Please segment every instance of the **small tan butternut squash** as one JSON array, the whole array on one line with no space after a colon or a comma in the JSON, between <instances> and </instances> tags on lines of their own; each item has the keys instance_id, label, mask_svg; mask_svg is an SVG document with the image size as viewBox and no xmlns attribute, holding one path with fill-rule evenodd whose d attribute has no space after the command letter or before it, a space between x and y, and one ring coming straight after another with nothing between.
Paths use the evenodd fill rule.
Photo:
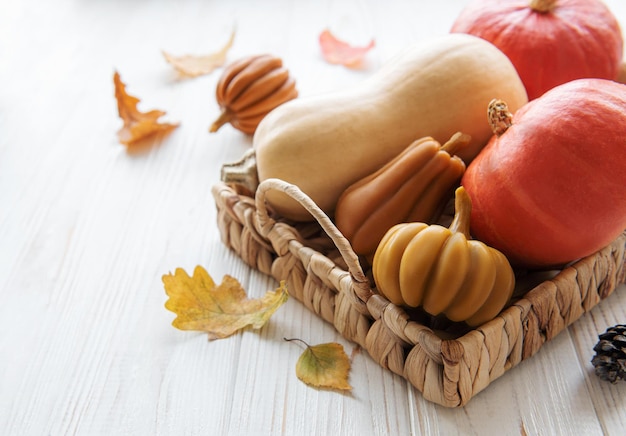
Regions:
<instances>
[{"instance_id":1,"label":"small tan butternut squash","mask_svg":"<svg viewBox=\"0 0 626 436\"><path fill-rule=\"evenodd\" d=\"M309 196L328 214L333 214L339 196L348 186L380 168L416 139L429 135L442 144L457 131L469 134L473 140L459 156L467 163L478 153L492 135L486 116L486 107L494 97L506 99L512 112L527 102L526 91L514 67L505 55L489 42L467 34L449 34L412 45L359 85L346 91L292 100L273 110L260 123L253 138L259 179L278 178L296 185ZM311 220L310 215L298 204L283 193L273 191L266 198L274 210L284 217L296 220Z\"/></svg>"},{"instance_id":2,"label":"small tan butternut squash","mask_svg":"<svg viewBox=\"0 0 626 436\"><path fill-rule=\"evenodd\" d=\"M464 162L454 155L470 142L469 135L458 133L443 145L429 137L421 138L410 145L400 154L377 171L351 185L339 198L335 213L335 225L350 242L355 253L369 258L373 256L380 241L388 230L395 225L404 222L418 222L431 223L436 220L458 185L465 170Z\"/></svg>"}]
</instances>

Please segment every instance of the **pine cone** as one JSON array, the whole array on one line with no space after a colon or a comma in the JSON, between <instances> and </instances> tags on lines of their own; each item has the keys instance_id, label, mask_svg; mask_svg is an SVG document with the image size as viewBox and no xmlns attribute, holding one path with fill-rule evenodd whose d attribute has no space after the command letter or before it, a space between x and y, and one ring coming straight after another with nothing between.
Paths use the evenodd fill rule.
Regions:
<instances>
[{"instance_id":1,"label":"pine cone","mask_svg":"<svg viewBox=\"0 0 626 436\"><path fill-rule=\"evenodd\" d=\"M607 329L605 333L599 335L599 341L593 348L596 353L591 362L595 368L595 373L602 379L615 383L619 380L626 380L626 325L619 324Z\"/></svg>"}]
</instances>

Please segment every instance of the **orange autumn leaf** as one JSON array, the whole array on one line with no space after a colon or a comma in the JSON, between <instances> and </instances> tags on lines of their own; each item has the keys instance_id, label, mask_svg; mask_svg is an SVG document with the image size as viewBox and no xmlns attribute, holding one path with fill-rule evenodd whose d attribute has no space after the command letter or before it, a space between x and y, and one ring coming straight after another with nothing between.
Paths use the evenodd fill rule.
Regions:
<instances>
[{"instance_id":1,"label":"orange autumn leaf","mask_svg":"<svg viewBox=\"0 0 626 436\"><path fill-rule=\"evenodd\" d=\"M371 40L367 46L357 47L349 44L336 38L327 28L319 35L319 42L324 59L331 64L340 64L349 67L357 66L363 59L368 51L375 46L375 41Z\"/></svg>"},{"instance_id":2,"label":"orange autumn leaf","mask_svg":"<svg viewBox=\"0 0 626 436\"><path fill-rule=\"evenodd\" d=\"M281 282L279 288L274 291L268 291L261 299L248 299L245 291L237 280L231 276L225 275L220 285L216 285L212 278L203 267L197 265L191 278L182 268L176 269L175 274L164 275L162 279L169 298L165 304L166 308L177 315L172 324L176 328L183 330L191 330L207 332L209 339L218 339L227 337L246 327L250 326L255 329L261 328L270 318L277 309L288 299L288 295L285 283Z\"/></svg>"},{"instance_id":3,"label":"orange autumn leaf","mask_svg":"<svg viewBox=\"0 0 626 436\"><path fill-rule=\"evenodd\" d=\"M342 390L351 390L352 388L348 382L349 373L351 366L350 360L341 344L335 343L327 343L311 346L299 339L284 339L287 341L298 341L303 343L306 347L305 351L301 354L296 364L296 374L299 379L308 385L315 387Z\"/></svg>"},{"instance_id":4,"label":"orange autumn leaf","mask_svg":"<svg viewBox=\"0 0 626 436\"><path fill-rule=\"evenodd\" d=\"M234 41L235 31L233 31L227 43L218 51L207 55L184 55L176 56L164 51L161 51L166 61L176 69L181 75L189 77L195 77L208 74L225 63L227 54Z\"/></svg>"},{"instance_id":5,"label":"orange autumn leaf","mask_svg":"<svg viewBox=\"0 0 626 436\"><path fill-rule=\"evenodd\" d=\"M159 110L152 110L148 112L142 112L137 109L137 104L141 101L137 98L126 93L126 86L121 80L119 73L116 71L114 75L115 95L117 102L119 116L123 121L123 126L117 133L120 143L130 146L150 136L160 132L167 132L179 126L177 124L161 123L157 120L166 113Z\"/></svg>"}]
</instances>

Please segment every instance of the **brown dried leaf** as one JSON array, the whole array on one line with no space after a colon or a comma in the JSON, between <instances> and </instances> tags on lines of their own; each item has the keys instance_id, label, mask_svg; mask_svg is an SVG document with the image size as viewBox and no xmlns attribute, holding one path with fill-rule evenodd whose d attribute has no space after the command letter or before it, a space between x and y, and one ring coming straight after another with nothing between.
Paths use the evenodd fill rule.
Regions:
<instances>
[{"instance_id":1,"label":"brown dried leaf","mask_svg":"<svg viewBox=\"0 0 626 436\"><path fill-rule=\"evenodd\" d=\"M203 267L197 265L191 278L182 268L176 269L175 274L167 274L162 277L166 293L170 297L165 304L166 309L178 314L171 325L182 330L193 330L207 332L210 339L225 338L248 326L257 329L261 328L281 305L288 299L288 295L285 283L281 282L279 288L274 291L268 291L261 299L248 299L244 290L235 278L225 275L221 284L217 286L211 277Z\"/></svg>"},{"instance_id":2,"label":"brown dried leaf","mask_svg":"<svg viewBox=\"0 0 626 436\"><path fill-rule=\"evenodd\" d=\"M338 39L327 29L319 35L319 42L324 59L331 64L340 64L349 67L354 67L361 63L367 52L374 47L376 41L372 40L367 46L360 47L356 47Z\"/></svg>"},{"instance_id":3,"label":"brown dried leaf","mask_svg":"<svg viewBox=\"0 0 626 436\"><path fill-rule=\"evenodd\" d=\"M523 421L521 421L520 430L520 435L523 436L528 436L528 434L526 430L525 425Z\"/></svg>"},{"instance_id":4,"label":"brown dried leaf","mask_svg":"<svg viewBox=\"0 0 626 436\"><path fill-rule=\"evenodd\" d=\"M130 146L150 136L160 132L169 132L180 124L160 123L157 119L166 114L166 112L158 110L152 110L148 112L141 112L137 109L137 105L140 101L139 99L126 93L126 86L121 80L119 73L116 71L114 75L115 95L117 102L119 116L123 120L124 125L117 133L120 143Z\"/></svg>"},{"instance_id":5,"label":"brown dried leaf","mask_svg":"<svg viewBox=\"0 0 626 436\"><path fill-rule=\"evenodd\" d=\"M296 374L299 379L305 383L314 387L335 389L342 390L351 390L352 388L348 382L348 378L351 365L350 359L345 352L343 346L337 343L327 343L311 346L298 339L284 339L288 341L297 340L305 344L306 348L298 360L296 366Z\"/></svg>"},{"instance_id":6,"label":"brown dried leaf","mask_svg":"<svg viewBox=\"0 0 626 436\"><path fill-rule=\"evenodd\" d=\"M227 43L218 51L207 55L185 55L175 56L164 51L162 53L166 61L170 64L182 75L191 78L208 74L225 63L228 50L232 47L235 35L235 31L233 31Z\"/></svg>"}]
</instances>

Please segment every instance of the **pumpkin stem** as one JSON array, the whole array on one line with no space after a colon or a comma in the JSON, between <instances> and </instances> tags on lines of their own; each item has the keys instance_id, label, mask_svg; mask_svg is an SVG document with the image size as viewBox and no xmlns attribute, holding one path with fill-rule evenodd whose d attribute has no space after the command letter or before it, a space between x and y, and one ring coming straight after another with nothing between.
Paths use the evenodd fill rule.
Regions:
<instances>
[{"instance_id":1,"label":"pumpkin stem","mask_svg":"<svg viewBox=\"0 0 626 436\"><path fill-rule=\"evenodd\" d=\"M212 124L209 129L209 132L213 133L218 131L221 126L229 122L232 118L232 113L226 109L223 109L219 116Z\"/></svg>"},{"instance_id":2,"label":"pumpkin stem","mask_svg":"<svg viewBox=\"0 0 626 436\"><path fill-rule=\"evenodd\" d=\"M461 132L457 132L444 144L441 146L441 150L446 151L449 155L453 156L460 150L464 148L469 144L471 140L471 136L469 134L465 134Z\"/></svg>"},{"instance_id":3,"label":"pumpkin stem","mask_svg":"<svg viewBox=\"0 0 626 436\"><path fill-rule=\"evenodd\" d=\"M245 189L245 193L251 196L253 196L259 184L256 162L255 151L253 148L247 151L240 160L232 163L223 164L221 168L221 179L224 183L237 185Z\"/></svg>"},{"instance_id":4,"label":"pumpkin stem","mask_svg":"<svg viewBox=\"0 0 626 436\"><path fill-rule=\"evenodd\" d=\"M530 0L529 7L534 11L540 13L547 13L556 7L557 0Z\"/></svg>"},{"instance_id":5,"label":"pumpkin stem","mask_svg":"<svg viewBox=\"0 0 626 436\"><path fill-rule=\"evenodd\" d=\"M450 231L454 233L462 233L468 240L471 238L470 233L470 219L472 204L469 196L462 185L455 190L455 212L453 220L449 227Z\"/></svg>"},{"instance_id":6,"label":"pumpkin stem","mask_svg":"<svg viewBox=\"0 0 626 436\"><path fill-rule=\"evenodd\" d=\"M512 115L508 109L508 105L504 101L497 99L492 99L488 106L488 120L492 130L495 135L500 136L510 127L512 126Z\"/></svg>"}]
</instances>

